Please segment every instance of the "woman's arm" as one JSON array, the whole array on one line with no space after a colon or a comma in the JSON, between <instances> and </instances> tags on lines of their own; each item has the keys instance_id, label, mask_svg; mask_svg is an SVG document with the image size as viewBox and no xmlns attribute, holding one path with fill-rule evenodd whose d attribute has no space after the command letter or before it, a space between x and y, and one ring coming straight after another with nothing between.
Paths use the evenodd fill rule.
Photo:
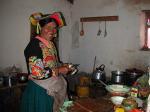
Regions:
<instances>
[{"instance_id":1,"label":"woman's arm","mask_svg":"<svg viewBox=\"0 0 150 112\"><path fill-rule=\"evenodd\" d=\"M29 70L31 74L31 78L32 77L36 79L42 79L47 78L53 76L58 76L58 74L66 74L71 71L72 71L72 67L71 69L68 64L65 64L59 67L53 68L52 69L48 67L45 68L43 64L42 59L38 58L36 57L38 56L33 56L29 57L29 64L28 62L29 66Z\"/></svg>"},{"instance_id":2,"label":"woman's arm","mask_svg":"<svg viewBox=\"0 0 150 112\"><path fill-rule=\"evenodd\" d=\"M47 78L52 76L52 70L51 69L47 67L45 68L43 64L42 59L38 58L36 57L38 56L31 56L30 55L28 64L29 66L29 70L31 74L31 78L32 77L36 79L42 79Z\"/></svg>"}]
</instances>

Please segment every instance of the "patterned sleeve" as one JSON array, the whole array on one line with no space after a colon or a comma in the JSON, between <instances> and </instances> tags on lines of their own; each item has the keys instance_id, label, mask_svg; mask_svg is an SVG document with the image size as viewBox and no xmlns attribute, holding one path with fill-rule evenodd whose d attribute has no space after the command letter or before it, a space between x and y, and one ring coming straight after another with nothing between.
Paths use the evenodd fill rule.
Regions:
<instances>
[{"instance_id":1,"label":"patterned sleeve","mask_svg":"<svg viewBox=\"0 0 150 112\"><path fill-rule=\"evenodd\" d=\"M42 60L42 59L36 57L38 56L32 56L30 57L29 58L29 64L28 62L29 66L29 70L31 74L32 77L36 79L44 79L50 77L52 73L52 70L49 68L44 68L44 66Z\"/></svg>"}]
</instances>

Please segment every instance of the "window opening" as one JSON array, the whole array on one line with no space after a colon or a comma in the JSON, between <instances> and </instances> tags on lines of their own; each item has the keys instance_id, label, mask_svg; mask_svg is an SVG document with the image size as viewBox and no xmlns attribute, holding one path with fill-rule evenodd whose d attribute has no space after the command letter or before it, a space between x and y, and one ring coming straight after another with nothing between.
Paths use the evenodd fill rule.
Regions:
<instances>
[{"instance_id":1,"label":"window opening","mask_svg":"<svg viewBox=\"0 0 150 112\"><path fill-rule=\"evenodd\" d=\"M141 44L142 50L150 50L150 10L143 10L141 16L141 21L142 19L141 24L141 32L140 30L141 33L140 37L141 35Z\"/></svg>"}]
</instances>

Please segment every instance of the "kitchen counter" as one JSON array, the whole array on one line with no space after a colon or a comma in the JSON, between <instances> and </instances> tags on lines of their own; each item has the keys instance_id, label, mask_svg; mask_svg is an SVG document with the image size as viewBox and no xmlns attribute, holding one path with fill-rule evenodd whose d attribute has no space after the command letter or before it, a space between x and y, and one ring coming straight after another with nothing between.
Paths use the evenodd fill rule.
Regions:
<instances>
[{"instance_id":1,"label":"kitchen counter","mask_svg":"<svg viewBox=\"0 0 150 112\"><path fill-rule=\"evenodd\" d=\"M21 99L22 92L23 92L27 84L25 83L18 83L15 85L10 86L12 87L6 86L0 86L0 112L13 112L11 111L15 112L19 112L19 107Z\"/></svg>"},{"instance_id":2,"label":"kitchen counter","mask_svg":"<svg viewBox=\"0 0 150 112\"><path fill-rule=\"evenodd\" d=\"M110 98L107 94L106 96L97 98L89 98L91 97L85 98L79 98L74 101L73 106L71 106L68 110L68 112L114 112L113 108L113 104L111 103Z\"/></svg>"},{"instance_id":3,"label":"kitchen counter","mask_svg":"<svg viewBox=\"0 0 150 112\"><path fill-rule=\"evenodd\" d=\"M16 88L23 87L27 85L27 83L17 83L17 84L10 86L12 87L6 86L0 86L0 91L3 90Z\"/></svg>"}]
</instances>

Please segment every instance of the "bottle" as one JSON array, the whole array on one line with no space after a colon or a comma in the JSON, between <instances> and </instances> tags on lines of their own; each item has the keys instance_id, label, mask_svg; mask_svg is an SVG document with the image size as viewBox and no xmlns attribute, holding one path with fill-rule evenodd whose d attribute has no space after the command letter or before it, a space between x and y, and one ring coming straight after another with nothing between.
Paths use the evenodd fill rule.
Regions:
<instances>
[{"instance_id":1,"label":"bottle","mask_svg":"<svg viewBox=\"0 0 150 112\"><path fill-rule=\"evenodd\" d=\"M130 95L132 97L136 97L137 99L139 91L138 85L138 82L135 82L131 88Z\"/></svg>"}]
</instances>

